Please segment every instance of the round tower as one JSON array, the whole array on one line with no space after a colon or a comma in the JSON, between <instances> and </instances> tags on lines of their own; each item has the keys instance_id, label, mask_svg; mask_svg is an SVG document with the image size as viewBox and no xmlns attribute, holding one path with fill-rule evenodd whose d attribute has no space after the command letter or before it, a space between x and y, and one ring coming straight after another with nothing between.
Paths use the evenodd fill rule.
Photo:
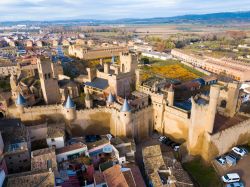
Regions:
<instances>
[{"instance_id":1,"label":"round tower","mask_svg":"<svg viewBox=\"0 0 250 187\"><path fill-rule=\"evenodd\" d=\"M206 128L207 132L212 133L213 131L214 124L216 112L217 112L217 105L220 92L220 86L218 85L213 85L210 87L209 104L209 105L207 113L207 117Z\"/></svg>"},{"instance_id":2,"label":"round tower","mask_svg":"<svg viewBox=\"0 0 250 187\"><path fill-rule=\"evenodd\" d=\"M24 97L19 93L18 94L16 101L16 106L18 110L19 113L22 114L24 113L24 108L26 105L26 101Z\"/></svg>"},{"instance_id":3,"label":"round tower","mask_svg":"<svg viewBox=\"0 0 250 187\"><path fill-rule=\"evenodd\" d=\"M75 119L76 117L76 107L73 101L69 95L66 102L66 103L64 107L65 113L65 118L70 121Z\"/></svg>"},{"instance_id":4,"label":"round tower","mask_svg":"<svg viewBox=\"0 0 250 187\"><path fill-rule=\"evenodd\" d=\"M136 86L137 86L141 85L142 81L141 79L142 77L142 73L140 69L136 69L135 71L136 77Z\"/></svg>"},{"instance_id":5,"label":"round tower","mask_svg":"<svg viewBox=\"0 0 250 187\"><path fill-rule=\"evenodd\" d=\"M174 104L174 93L173 84L171 84L167 92L169 94L167 96L168 106L173 106Z\"/></svg>"},{"instance_id":6,"label":"round tower","mask_svg":"<svg viewBox=\"0 0 250 187\"><path fill-rule=\"evenodd\" d=\"M93 100L91 96L87 90L85 97L85 107L88 108L93 108Z\"/></svg>"},{"instance_id":7,"label":"round tower","mask_svg":"<svg viewBox=\"0 0 250 187\"><path fill-rule=\"evenodd\" d=\"M132 123L131 125L132 118L132 114L131 109L129 105L128 100L125 98L123 105L120 111L120 117L122 126L120 130L118 131L120 136L132 137Z\"/></svg>"},{"instance_id":8,"label":"round tower","mask_svg":"<svg viewBox=\"0 0 250 187\"><path fill-rule=\"evenodd\" d=\"M108 98L107 97L107 102L106 102L108 107L112 106L114 104L115 100L115 99L111 92L110 91Z\"/></svg>"}]
</instances>

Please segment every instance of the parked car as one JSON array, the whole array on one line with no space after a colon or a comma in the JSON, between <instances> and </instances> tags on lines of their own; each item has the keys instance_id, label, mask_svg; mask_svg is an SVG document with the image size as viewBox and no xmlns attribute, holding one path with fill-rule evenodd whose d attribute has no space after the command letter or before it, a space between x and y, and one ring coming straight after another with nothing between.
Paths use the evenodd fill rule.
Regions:
<instances>
[{"instance_id":1,"label":"parked car","mask_svg":"<svg viewBox=\"0 0 250 187\"><path fill-rule=\"evenodd\" d=\"M160 136L158 140L161 142L166 139L168 138L165 136Z\"/></svg>"},{"instance_id":2,"label":"parked car","mask_svg":"<svg viewBox=\"0 0 250 187\"><path fill-rule=\"evenodd\" d=\"M227 183L238 182L240 181L240 176L236 173L229 173L221 177L223 182Z\"/></svg>"},{"instance_id":3,"label":"parked car","mask_svg":"<svg viewBox=\"0 0 250 187\"><path fill-rule=\"evenodd\" d=\"M239 181L241 182L236 182L227 184L226 187L244 187L244 186L243 182Z\"/></svg>"},{"instance_id":4,"label":"parked car","mask_svg":"<svg viewBox=\"0 0 250 187\"><path fill-rule=\"evenodd\" d=\"M180 149L180 145L177 145L173 148L174 150L176 152Z\"/></svg>"},{"instance_id":5,"label":"parked car","mask_svg":"<svg viewBox=\"0 0 250 187\"><path fill-rule=\"evenodd\" d=\"M229 155L225 156L226 163L230 166L232 166L237 164L237 161L235 157L230 157L232 156Z\"/></svg>"},{"instance_id":6,"label":"parked car","mask_svg":"<svg viewBox=\"0 0 250 187\"><path fill-rule=\"evenodd\" d=\"M219 164L224 165L226 164L226 159L220 156L221 157L218 157L215 159Z\"/></svg>"},{"instance_id":7,"label":"parked car","mask_svg":"<svg viewBox=\"0 0 250 187\"><path fill-rule=\"evenodd\" d=\"M237 163L241 158L241 156L237 154L232 151L228 153L228 155L236 159Z\"/></svg>"},{"instance_id":8,"label":"parked car","mask_svg":"<svg viewBox=\"0 0 250 187\"><path fill-rule=\"evenodd\" d=\"M247 153L247 152L244 148L234 147L232 149L233 152L241 156L245 156Z\"/></svg>"}]
</instances>

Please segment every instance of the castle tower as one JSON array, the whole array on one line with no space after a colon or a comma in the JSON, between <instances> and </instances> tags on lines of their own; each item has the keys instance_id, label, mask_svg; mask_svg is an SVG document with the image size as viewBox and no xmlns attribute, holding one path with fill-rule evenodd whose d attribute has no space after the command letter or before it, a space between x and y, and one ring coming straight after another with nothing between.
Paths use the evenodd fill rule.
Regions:
<instances>
[{"instance_id":1,"label":"castle tower","mask_svg":"<svg viewBox=\"0 0 250 187\"><path fill-rule=\"evenodd\" d=\"M17 84L18 86L17 80L17 76L13 74L11 74L10 81L11 90L12 94L12 97L15 98L17 97L16 93L17 89Z\"/></svg>"},{"instance_id":2,"label":"castle tower","mask_svg":"<svg viewBox=\"0 0 250 187\"><path fill-rule=\"evenodd\" d=\"M195 101L193 97L191 98L192 104L191 113L190 124L188 134L188 149L190 154L195 154L199 153L202 148L203 142L203 137L205 132L211 133L213 132L215 117L217 110L217 104L220 92L220 86L218 85L212 85L210 88L210 96L209 103L200 103Z\"/></svg>"},{"instance_id":3,"label":"castle tower","mask_svg":"<svg viewBox=\"0 0 250 187\"><path fill-rule=\"evenodd\" d=\"M122 73L132 72L135 73L136 67L137 69L138 61L137 56L136 54L127 52L128 53L120 53L120 69Z\"/></svg>"},{"instance_id":4,"label":"castle tower","mask_svg":"<svg viewBox=\"0 0 250 187\"><path fill-rule=\"evenodd\" d=\"M233 117L237 111L237 106L239 94L240 86L240 84L236 82L232 82L234 83L229 83L227 89L228 87L228 97L225 111L228 115L229 117Z\"/></svg>"},{"instance_id":5,"label":"castle tower","mask_svg":"<svg viewBox=\"0 0 250 187\"><path fill-rule=\"evenodd\" d=\"M142 79L141 81L142 73L140 69L136 69L135 71L136 77L136 86L141 85L142 81Z\"/></svg>"},{"instance_id":6,"label":"castle tower","mask_svg":"<svg viewBox=\"0 0 250 187\"><path fill-rule=\"evenodd\" d=\"M42 59L37 59L38 70L40 79L43 96L44 100L46 104L53 104L60 103L61 97L59 90L58 82L57 80L53 78L52 63L50 59L48 58L44 58Z\"/></svg>"},{"instance_id":7,"label":"castle tower","mask_svg":"<svg viewBox=\"0 0 250 187\"><path fill-rule=\"evenodd\" d=\"M105 63L104 66L104 73L109 74L110 72L110 64L109 63Z\"/></svg>"},{"instance_id":8,"label":"castle tower","mask_svg":"<svg viewBox=\"0 0 250 187\"><path fill-rule=\"evenodd\" d=\"M115 56L112 56L111 63L111 64L115 64Z\"/></svg>"},{"instance_id":9,"label":"castle tower","mask_svg":"<svg viewBox=\"0 0 250 187\"><path fill-rule=\"evenodd\" d=\"M213 85L210 87L209 104L208 111L206 115L207 116L206 125L206 131L210 133L214 132L213 131L215 116L217 111L218 97L219 99L220 90L220 86L218 85Z\"/></svg>"},{"instance_id":10,"label":"castle tower","mask_svg":"<svg viewBox=\"0 0 250 187\"><path fill-rule=\"evenodd\" d=\"M115 101L115 99L111 92L110 92L108 97L107 100L107 106L109 107L113 105Z\"/></svg>"},{"instance_id":11,"label":"castle tower","mask_svg":"<svg viewBox=\"0 0 250 187\"><path fill-rule=\"evenodd\" d=\"M132 126L132 114L131 109L128 102L126 98L125 99L123 105L120 111L120 119L121 125L117 131L117 135L120 136L132 137L133 136L132 131L133 131Z\"/></svg>"},{"instance_id":12,"label":"castle tower","mask_svg":"<svg viewBox=\"0 0 250 187\"><path fill-rule=\"evenodd\" d=\"M88 108L92 108L93 106L93 100L91 96L87 90L85 97L85 107Z\"/></svg>"},{"instance_id":13,"label":"castle tower","mask_svg":"<svg viewBox=\"0 0 250 187\"><path fill-rule=\"evenodd\" d=\"M174 93L173 84L171 84L167 92L169 94L167 96L168 106L173 106L174 104Z\"/></svg>"},{"instance_id":14,"label":"castle tower","mask_svg":"<svg viewBox=\"0 0 250 187\"><path fill-rule=\"evenodd\" d=\"M68 96L66 103L64 107L65 114L65 118L70 121L74 120L76 117L76 107L70 96Z\"/></svg>"},{"instance_id":15,"label":"castle tower","mask_svg":"<svg viewBox=\"0 0 250 187\"><path fill-rule=\"evenodd\" d=\"M26 101L24 97L19 93L18 94L16 101L16 106L18 110L19 113L22 114L24 113L24 108L26 105Z\"/></svg>"}]
</instances>

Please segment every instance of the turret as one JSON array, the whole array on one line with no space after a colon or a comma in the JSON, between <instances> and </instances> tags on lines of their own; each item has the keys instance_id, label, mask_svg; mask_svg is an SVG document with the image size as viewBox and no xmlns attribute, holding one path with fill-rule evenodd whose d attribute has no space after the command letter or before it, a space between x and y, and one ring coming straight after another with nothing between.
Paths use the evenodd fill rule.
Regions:
<instances>
[{"instance_id":1,"label":"turret","mask_svg":"<svg viewBox=\"0 0 250 187\"><path fill-rule=\"evenodd\" d=\"M85 107L88 108L92 108L93 106L93 100L91 96L87 90L85 97Z\"/></svg>"},{"instance_id":2,"label":"turret","mask_svg":"<svg viewBox=\"0 0 250 187\"><path fill-rule=\"evenodd\" d=\"M111 92L110 92L108 97L107 100L107 106L109 107L113 105L115 101L115 99Z\"/></svg>"},{"instance_id":3,"label":"turret","mask_svg":"<svg viewBox=\"0 0 250 187\"><path fill-rule=\"evenodd\" d=\"M18 94L16 101L16 106L18 110L18 111L20 114L24 113L24 108L26 105L26 101L24 97L19 93Z\"/></svg>"},{"instance_id":4,"label":"turret","mask_svg":"<svg viewBox=\"0 0 250 187\"><path fill-rule=\"evenodd\" d=\"M114 64L115 64L115 56L112 56L111 63Z\"/></svg>"},{"instance_id":5,"label":"turret","mask_svg":"<svg viewBox=\"0 0 250 187\"><path fill-rule=\"evenodd\" d=\"M70 121L75 119L76 117L76 107L73 101L69 95L66 102L66 104L64 106L65 114L65 118Z\"/></svg>"},{"instance_id":6,"label":"turret","mask_svg":"<svg viewBox=\"0 0 250 187\"><path fill-rule=\"evenodd\" d=\"M142 73L140 69L136 69L135 71L136 77L136 86L141 85L142 81L141 79L142 77Z\"/></svg>"},{"instance_id":7,"label":"turret","mask_svg":"<svg viewBox=\"0 0 250 187\"><path fill-rule=\"evenodd\" d=\"M240 88L240 84L237 82L232 82L234 83L229 83L227 89L228 87L228 98L226 106L226 110L225 111L228 116L233 117L237 111L238 108L237 108L239 93Z\"/></svg>"},{"instance_id":8,"label":"turret","mask_svg":"<svg viewBox=\"0 0 250 187\"><path fill-rule=\"evenodd\" d=\"M209 101L209 105L207 117L206 128L207 132L212 133L214 125L215 116L217 111L217 105L220 92L220 86L218 85L212 85L210 89Z\"/></svg>"},{"instance_id":9,"label":"turret","mask_svg":"<svg viewBox=\"0 0 250 187\"><path fill-rule=\"evenodd\" d=\"M15 91L15 90L17 86L17 76L13 74L11 74L10 80L10 84L12 92Z\"/></svg>"},{"instance_id":10,"label":"turret","mask_svg":"<svg viewBox=\"0 0 250 187\"><path fill-rule=\"evenodd\" d=\"M129 105L128 100L125 98L123 105L120 111L120 118L122 127L120 128L120 132L117 134L120 136L132 137L132 123L131 125L132 119L132 114L131 109Z\"/></svg>"},{"instance_id":11,"label":"turret","mask_svg":"<svg viewBox=\"0 0 250 187\"><path fill-rule=\"evenodd\" d=\"M104 73L109 74L110 70L110 64L109 63L105 63L104 66Z\"/></svg>"},{"instance_id":12,"label":"turret","mask_svg":"<svg viewBox=\"0 0 250 187\"><path fill-rule=\"evenodd\" d=\"M169 94L167 96L168 106L173 106L174 104L174 93L173 84L171 84L167 92Z\"/></svg>"}]
</instances>

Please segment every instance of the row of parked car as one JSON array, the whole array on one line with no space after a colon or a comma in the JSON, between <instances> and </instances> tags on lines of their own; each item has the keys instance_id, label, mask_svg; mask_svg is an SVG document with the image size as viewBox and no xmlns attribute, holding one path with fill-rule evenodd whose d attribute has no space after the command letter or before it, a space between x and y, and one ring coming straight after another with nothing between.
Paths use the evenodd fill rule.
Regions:
<instances>
[{"instance_id":1,"label":"row of parked car","mask_svg":"<svg viewBox=\"0 0 250 187\"><path fill-rule=\"evenodd\" d=\"M216 158L216 160L220 165L224 165L228 164L229 166L236 165L238 161L244 157L244 156L248 154L248 152L245 148L239 147L233 147L231 151L230 152L225 154L221 156Z\"/></svg>"},{"instance_id":2,"label":"row of parked car","mask_svg":"<svg viewBox=\"0 0 250 187\"><path fill-rule=\"evenodd\" d=\"M174 151L178 151L180 147L180 144L173 141L169 138L165 136L160 136L159 139L160 142L166 145L171 147Z\"/></svg>"},{"instance_id":3,"label":"row of parked car","mask_svg":"<svg viewBox=\"0 0 250 187\"><path fill-rule=\"evenodd\" d=\"M227 165L226 164L230 166L237 164L238 161L248 154L248 152L245 148L241 147L233 147L231 151L230 152L225 154L222 156L216 158L216 160L219 164L225 166L223 165ZM244 183L240 181L242 180L241 179L238 173L229 173L221 177L222 181L225 183L227 183L226 187L244 187Z\"/></svg>"}]
</instances>

